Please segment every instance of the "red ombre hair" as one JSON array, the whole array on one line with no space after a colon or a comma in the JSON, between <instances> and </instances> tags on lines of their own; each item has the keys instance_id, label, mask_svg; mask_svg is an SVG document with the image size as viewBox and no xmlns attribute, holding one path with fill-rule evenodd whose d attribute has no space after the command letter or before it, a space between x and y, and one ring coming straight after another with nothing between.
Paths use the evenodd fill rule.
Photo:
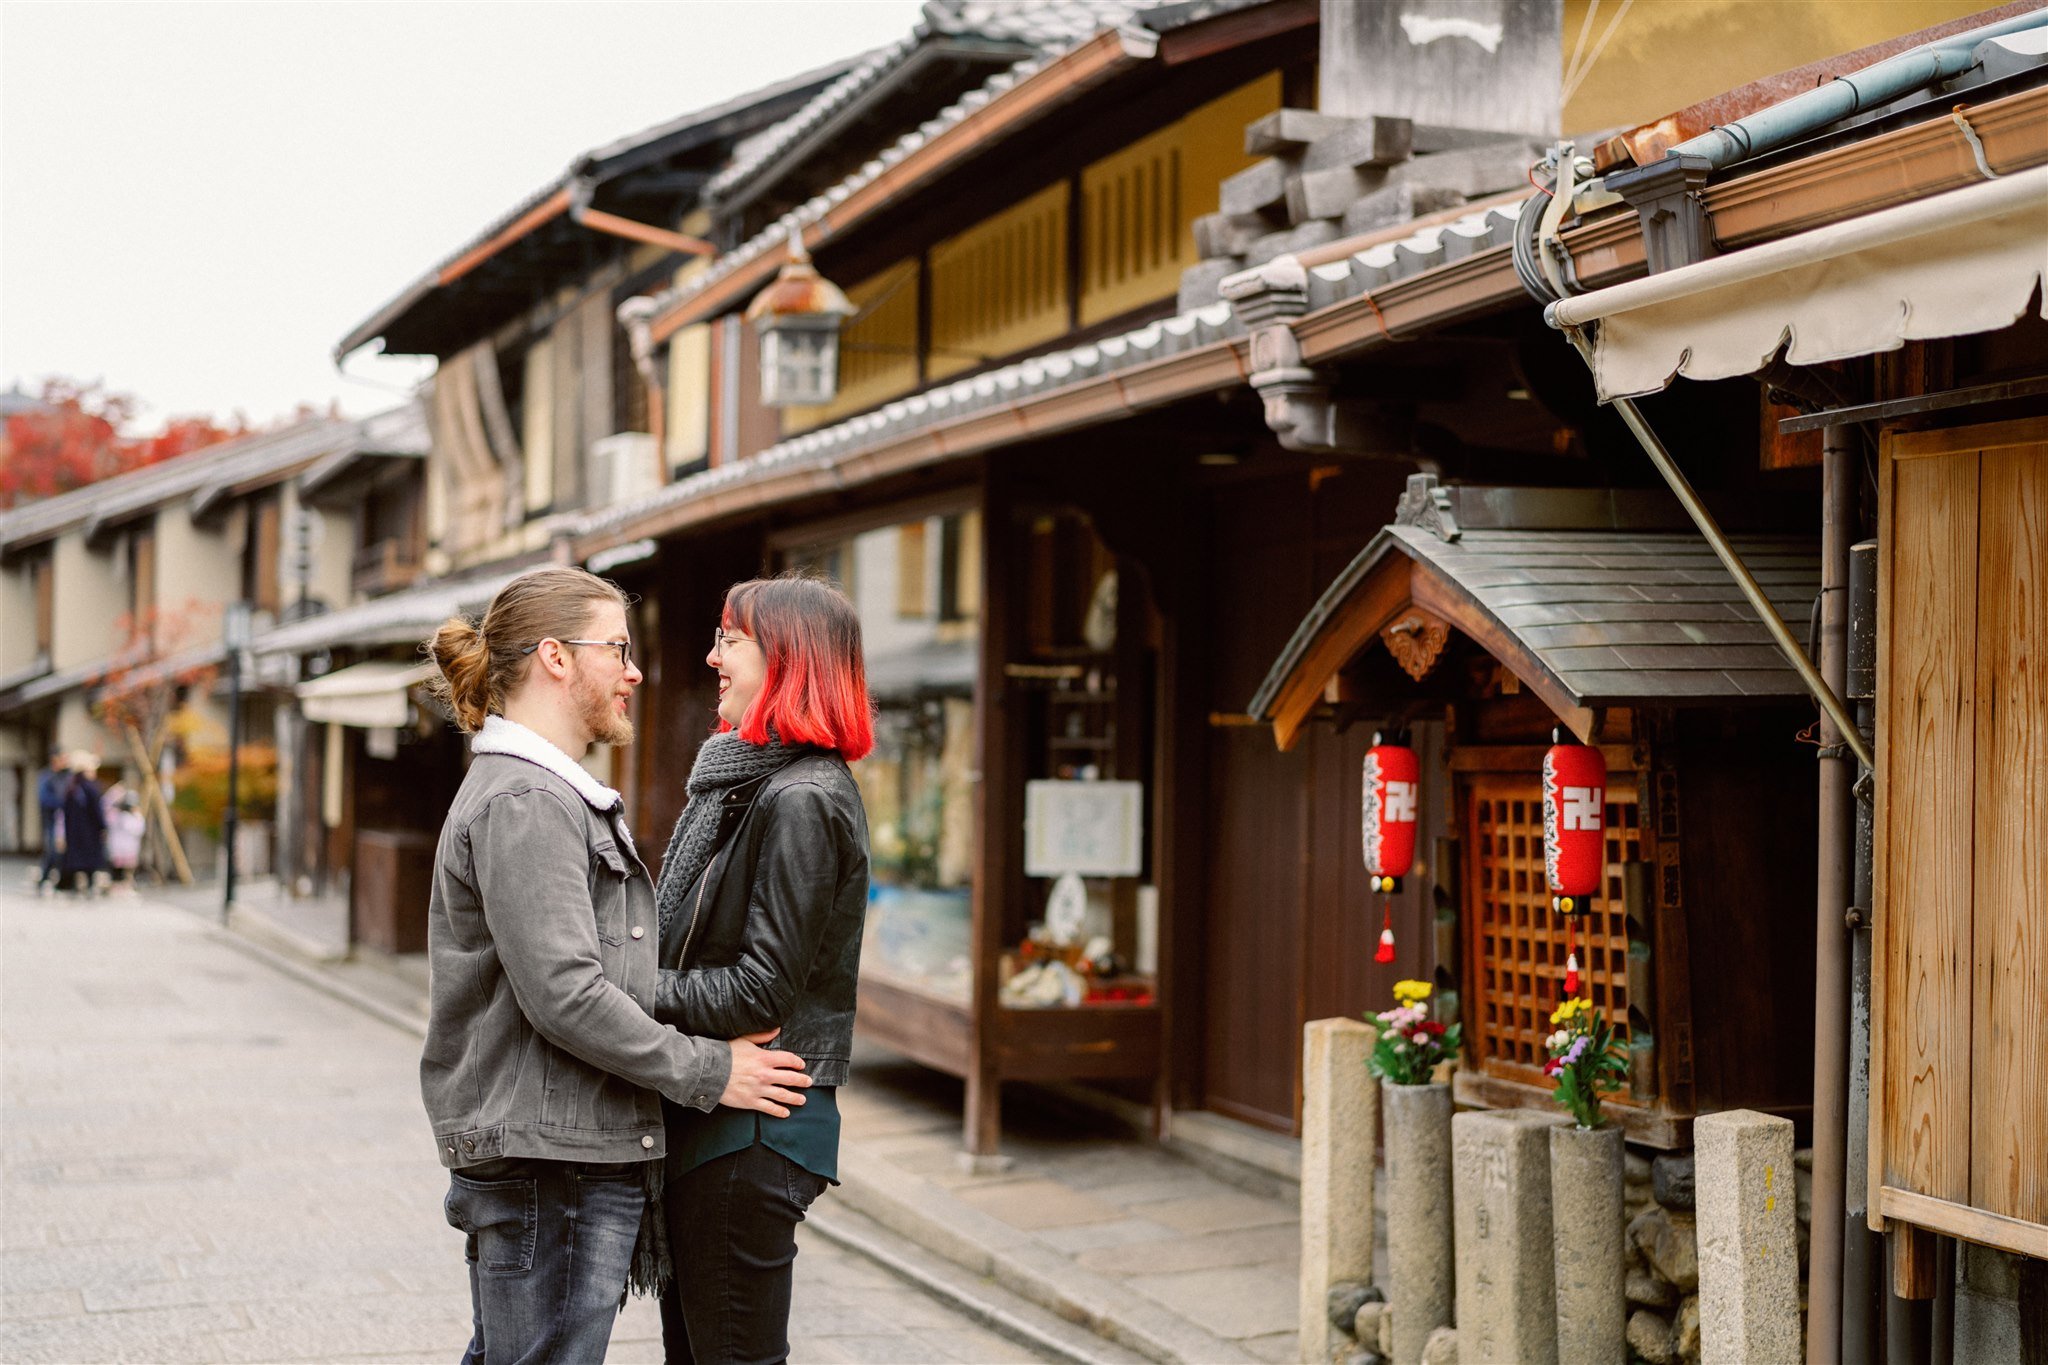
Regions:
<instances>
[{"instance_id":1,"label":"red ombre hair","mask_svg":"<svg viewBox=\"0 0 2048 1365\"><path fill-rule=\"evenodd\" d=\"M767 744L771 728L784 743L802 743L835 750L849 763L863 758L874 748L873 715L867 688L859 618L851 602L837 587L820 578L792 572L775 578L750 580L729 588L721 617L721 627L742 629L761 646L766 661L765 682L737 727L741 739L753 744Z\"/></svg>"}]
</instances>

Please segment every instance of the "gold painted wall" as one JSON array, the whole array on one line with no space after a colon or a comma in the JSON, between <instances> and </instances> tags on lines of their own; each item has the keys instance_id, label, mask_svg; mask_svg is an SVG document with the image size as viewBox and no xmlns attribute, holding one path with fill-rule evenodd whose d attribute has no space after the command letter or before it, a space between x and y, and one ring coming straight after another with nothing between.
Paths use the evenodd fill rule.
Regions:
<instances>
[{"instance_id":1,"label":"gold painted wall","mask_svg":"<svg viewBox=\"0 0 2048 1365\"><path fill-rule=\"evenodd\" d=\"M1763 77L1989 9L1982 0L1690 0L1565 0L1563 34L1565 65L1563 127L1568 135L1638 126Z\"/></svg>"},{"instance_id":2,"label":"gold painted wall","mask_svg":"<svg viewBox=\"0 0 2048 1365\"><path fill-rule=\"evenodd\" d=\"M1177 293L1182 271L1195 261L1192 221L1217 210L1220 181L1252 164L1243 149L1243 130L1247 124L1279 107L1282 83L1277 72L1260 77L1086 168L1081 175L1083 276L1078 320L1084 327Z\"/></svg>"}]
</instances>

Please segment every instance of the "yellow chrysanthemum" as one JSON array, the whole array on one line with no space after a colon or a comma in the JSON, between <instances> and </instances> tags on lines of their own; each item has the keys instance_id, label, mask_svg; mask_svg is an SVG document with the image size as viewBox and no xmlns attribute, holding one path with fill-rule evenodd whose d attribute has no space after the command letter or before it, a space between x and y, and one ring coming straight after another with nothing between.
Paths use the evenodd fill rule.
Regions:
<instances>
[{"instance_id":1,"label":"yellow chrysanthemum","mask_svg":"<svg viewBox=\"0 0 2048 1365\"><path fill-rule=\"evenodd\" d=\"M1427 998L1432 994L1433 988L1430 983L1417 980L1404 980L1396 983L1392 989L1397 1000L1405 1005L1411 1005Z\"/></svg>"},{"instance_id":2,"label":"yellow chrysanthemum","mask_svg":"<svg viewBox=\"0 0 2048 1365\"><path fill-rule=\"evenodd\" d=\"M1553 1024L1563 1024L1574 1019L1579 1015L1591 1009L1591 1002L1583 998L1575 997L1562 1002L1549 1018Z\"/></svg>"}]
</instances>

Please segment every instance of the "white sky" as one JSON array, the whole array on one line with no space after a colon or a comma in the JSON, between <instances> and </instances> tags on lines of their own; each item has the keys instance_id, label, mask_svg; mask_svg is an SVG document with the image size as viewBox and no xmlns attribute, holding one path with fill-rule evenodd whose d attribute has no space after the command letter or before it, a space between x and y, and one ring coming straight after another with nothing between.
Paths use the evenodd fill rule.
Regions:
<instances>
[{"instance_id":1,"label":"white sky","mask_svg":"<svg viewBox=\"0 0 2048 1365\"><path fill-rule=\"evenodd\" d=\"M448 3L306 0L295 3L32 3L0 2L0 389L17 380L32 392L46 374L102 380L140 400L142 430L187 413L272 421L302 400L360 415L395 404L421 364L358 355L349 368L385 388L339 376L330 350L352 327L591 147L905 35L918 19L918 0L663 0L659 3Z\"/></svg>"}]
</instances>

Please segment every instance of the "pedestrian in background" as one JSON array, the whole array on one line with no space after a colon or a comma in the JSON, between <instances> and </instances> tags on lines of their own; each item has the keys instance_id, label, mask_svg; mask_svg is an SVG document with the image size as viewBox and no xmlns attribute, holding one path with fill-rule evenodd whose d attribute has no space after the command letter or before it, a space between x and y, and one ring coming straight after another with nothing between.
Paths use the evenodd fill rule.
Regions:
<instances>
[{"instance_id":1,"label":"pedestrian in background","mask_svg":"<svg viewBox=\"0 0 2048 1365\"><path fill-rule=\"evenodd\" d=\"M106 820L107 857L112 870L112 883L131 892L135 889L135 878L146 830L146 821L140 811L136 796L118 779L107 791L101 801Z\"/></svg>"},{"instance_id":2,"label":"pedestrian in background","mask_svg":"<svg viewBox=\"0 0 2048 1365\"><path fill-rule=\"evenodd\" d=\"M81 751L72 756L62 802L64 845L62 884L68 887L75 885L81 896L91 896L96 888L96 877L106 869L105 837L106 821L102 805L102 790L96 778L99 762L98 756Z\"/></svg>"},{"instance_id":3,"label":"pedestrian in background","mask_svg":"<svg viewBox=\"0 0 2048 1365\"><path fill-rule=\"evenodd\" d=\"M812 1084L801 1106L755 1113L663 1105L669 1149L661 1204L672 1273L661 1298L665 1353L670 1365L750 1365L786 1361L797 1226L835 1177L840 1123L835 1091L847 1078L869 875L867 817L849 766L874 748L858 613L842 592L824 580L788 574L730 588L707 662L719 675L718 731L702 744L687 784L688 800L671 840L657 894L662 966L654 1015L684 1031L718 1036L779 1029L776 1046L801 1055Z\"/></svg>"},{"instance_id":4,"label":"pedestrian in background","mask_svg":"<svg viewBox=\"0 0 2048 1365\"><path fill-rule=\"evenodd\" d=\"M631 660L624 596L615 585L573 567L526 572L499 591L479 626L457 617L443 624L428 647L439 670L438 690L472 740L473 759L441 831L429 904L430 1017L421 1066L422 1090L442 1164L452 1170L445 1215L466 1237L474 1322L469 1364L602 1360L631 1275L651 1285L654 1263L636 1269L634 1255L664 1152L660 1099L707 1111L721 1104L782 1114L809 1082L797 1057L736 1038L729 1042L683 1035L646 1013L658 977L653 888L622 817L622 798L579 764L594 742L623 746L634 738L627 702L643 676Z\"/></svg>"},{"instance_id":5,"label":"pedestrian in background","mask_svg":"<svg viewBox=\"0 0 2048 1365\"><path fill-rule=\"evenodd\" d=\"M36 880L38 894L46 894L58 888L63 877L63 847L62 812L65 789L68 782L68 756L60 750L51 750L47 764L38 777L37 797L40 816L42 845Z\"/></svg>"}]
</instances>

